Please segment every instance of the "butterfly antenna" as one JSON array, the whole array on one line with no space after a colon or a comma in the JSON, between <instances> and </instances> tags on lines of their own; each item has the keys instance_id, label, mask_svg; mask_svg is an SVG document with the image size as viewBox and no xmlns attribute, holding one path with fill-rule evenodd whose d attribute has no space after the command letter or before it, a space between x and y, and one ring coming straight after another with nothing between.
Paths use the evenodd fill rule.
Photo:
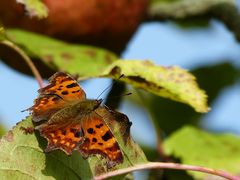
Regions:
<instances>
[{"instance_id":1,"label":"butterfly antenna","mask_svg":"<svg viewBox=\"0 0 240 180\"><path fill-rule=\"evenodd\" d=\"M114 81L114 82L104 89L99 95L96 99L99 99L101 96L103 94L108 90L113 87L113 85L118 81ZM124 77L124 74L121 74L117 80L122 79L120 78Z\"/></svg>"},{"instance_id":2,"label":"butterfly antenna","mask_svg":"<svg viewBox=\"0 0 240 180\"><path fill-rule=\"evenodd\" d=\"M124 94L117 96L112 96L107 99L114 99L120 97L128 96L132 94L131 92L129 93ZM106 99L101 99L104 100Z\"/></svg>"}]
</instances>

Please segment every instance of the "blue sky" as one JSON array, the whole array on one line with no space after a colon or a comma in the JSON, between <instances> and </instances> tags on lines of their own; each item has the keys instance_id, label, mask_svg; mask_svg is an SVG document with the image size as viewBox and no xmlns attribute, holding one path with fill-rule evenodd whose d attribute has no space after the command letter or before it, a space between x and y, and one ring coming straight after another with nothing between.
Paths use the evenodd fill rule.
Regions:
<instances>
[{"instance_id":1,"label":"blue sky","mask_svg":"<svg viewBox=\"0 0 240 180\"><path fill-rule=\"evenodd\" d=\"M177 65L187 69L191 69L200 65L212 64L216 64L226 59L234 64L239 65L240 53L240 47L230 32L226 29L224 25L217 21L211 21L209 27L189 29L183 29L170 22L160 23L150 23L142 25L137 32L123 54L123 58L128 59L149 59L153 61L157 64L166 66ZM0 90L0 120L8 129L29 114L27 112L21 113L20 111L27 108L32 105L33 101L37 96L38 83L33 78L18 73L0 62L0 82L4 84ZM238 109L240 106L239 83L223 91L220 98L215 101L212 107L212 111L206 114L202 122L202 126L208 129L218 130L225 129L231 130L231 132L240 134L240 120L239 122L240 112ZM149 123L147 114L136 107L133 107L127 103L123 103L120 110L129 116L130 120L133 121L132 133L136 140L144 142L149 145L155 146L155 135L151 128L151 124ZM109 83L110 81L106 79L96 79L83 84L82 85L90 98L96 98ZM142 136L143 129L150 133L146 136ZM99 86L99 89L94 88Z\"/></svg>"}]
</instances>

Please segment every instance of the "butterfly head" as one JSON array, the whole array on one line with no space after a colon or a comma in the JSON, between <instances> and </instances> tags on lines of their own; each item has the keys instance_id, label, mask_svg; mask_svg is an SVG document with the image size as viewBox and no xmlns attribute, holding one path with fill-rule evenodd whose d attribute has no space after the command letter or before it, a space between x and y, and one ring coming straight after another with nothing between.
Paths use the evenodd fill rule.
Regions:
<instances>
[{"instance_id":1,"label":"butterfly head","mask_svg":"<svg viewBox=\"0 0 240 180\"><path fill-rule=\"evenodd\" d=\"M94 110L98 108L101 104L103 100L104 99L98 99L93 101L95 102L92 104L94 104L93 108L94 106Z\"/></svg>"},{"instance_id":2,"label":"butterfly head","mask_svg":"<svg viewBox=\"0 0 240 180\"><path fill-rule=\"evenodd\" d=\"M104 99L94 99L90 100L86 100L88 101L88 107L90 111L93 111L98 108L101 104L103 100Z\"/></svg>"},{"instance_id":3,"label":"butterfly head","mask_svg":"<svg viewBox=\"0 0 240 180\"><path fill-rule=\"evenodd\" d=\"M101 99L95 100L97 99L86 99L86 100L78 102L78 103L74 105L76 107L73 109L77 109L77 110L82 112L80 113L88 113L93 111L98 108L101 104L103 100Z\"/></svg>"}]
</instances>

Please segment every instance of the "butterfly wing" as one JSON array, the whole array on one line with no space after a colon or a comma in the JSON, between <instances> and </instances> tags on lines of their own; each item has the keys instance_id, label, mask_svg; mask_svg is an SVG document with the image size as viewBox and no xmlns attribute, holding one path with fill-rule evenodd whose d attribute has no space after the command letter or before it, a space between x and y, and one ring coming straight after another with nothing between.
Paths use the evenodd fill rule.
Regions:
<instances>
[{"instance_id":1,"label":"butterfly wing","mask_svg":"<svg viewBox=\"0 0 240 180\"><path fill-rule=\"evenodd\" d=\"M79 85L77 81L67 74L62 72L58 72L53 75L53 76L49 78L49 83L51 83L47 86L38 90L39 93L42 94L55 94L61 97L65 100L68 101L72 101L81 100L86 98L85 92L83 90Z\"/></svg>"},{"instance_id":2,"label":"butterfly wing","mask_svg":"<svg viewBox=\"0 0 240 180\"><path fill-rule=\"evenodd\" d=\"M103 117L102 117L94 112L89 115L89 116L82 120L82 127L84 136L84 140L82 144L79 146L79 150L85 159L86 158L91 155L95 154L99 154L106 158L107 158L107 165L109 169L117 164L124 162L123 161L123 155L121 151L118 143L116 139L113 135L110 128L108 127L104 121Z\"/></svg>"},{"instance_id":3,"label":"butterfly wing","mask_svg":"<svg viewBox=\"0 0 240 180\"><path fill-rule=\"evenodd\" d=\"M109 110L104 107L99 107L88 114L79 114L76 116L74 107L78 107L79 103L85 102L86 97L85 93L78 84L76 80L64 73L58 72L49 79L49 85L39 90L39 96L35 101L34 105L29 109L32 113L33 117L33 121L37 122L43 120L48 120L35 128L39 131L41 136L45 137L48 141L48 145L45 151L49 152L59 148L69 155L76 149L86 158L91 155L95 154L99 154L106 158L107 158L107 166L110 168L118 164L123 162L123 154L116 139L111 130L112 128L111 121L116 122L119 117L116 116ZM119 131L128 134L130 126L125 126L128 128ZM108 114L105 118L104 115Z\"/></svg>"},{"instance_id":4,"label":"butterfly wing","mask_svg":"<svg viewBox=\"0 0 240 180\"><path fill-rule=\"evenodd\" d=\"M105 106L101 106L95 110L96 113L104 118L104 120L108 125L111 128L109 129L113 129L116 124L118 124L118 130L120 133L122 137L124 144L125 142L126 144L130 137L130 128L132 124L132 122L130 122L128 118L125 114L112 110Z\"/></svg>"},{"instance_id":5,"label":"butterfly wing","mask_svg":"<svg viewBox=\"0 0 240 180\"><path fill-rule=\"evenodd\" d=\"M82 130L79 122L75 121L73 120L75 119L70 119L68 120L63 122L61 121L52 123L50 122L43 123L43 124L36 127L35 129L39 130L41 136L46 138L48 142L47 149L46 147L45 152L49 152L57 149L61 149L62 150L68 155L72 154L72 151L76 149L82 142L83 138L82 137Z\"/></svg>"},{"instance_id":6,"label":"butterfly wing","mask_svg":"<svg viewBox=\"0 0 240 180\"><path fill-rule=\"evenodd\" d=\"M86 99L86 97L85 93L82 88L78 85L77 81L65 73L61 72L56 72L49 80L49 85L43 88L39 89L39 96L35 101L34 105L30 108L27 110L30 110L32 114L33 118L33 121L38 122L42 120L46 120L50 118L54 113L61 109L68 103L69 103Z\"/></svg>"},{"instance_id":7,"label":"butterfly wing","mask_svg":"<svg viewBox=\"0 0 240 180\"><path fill-rule=\"evenodd\" d=\"M50 95L41 95L34 101L34 105L30 108L27 110L30 110L33 117L33 121L36 122L38 122L42 120L46 120L48 119L55 113L60 109L64 107L65 103L61 98L62 97L57 97L59 96L48 94Z\"/></svg>"}]
</instances>

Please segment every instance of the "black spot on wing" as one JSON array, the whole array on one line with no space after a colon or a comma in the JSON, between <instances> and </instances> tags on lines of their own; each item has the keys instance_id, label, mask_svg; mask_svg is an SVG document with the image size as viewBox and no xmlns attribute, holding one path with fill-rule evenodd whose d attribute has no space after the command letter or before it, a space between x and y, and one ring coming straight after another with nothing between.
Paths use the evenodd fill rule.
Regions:
<instances>
[{"instance_id":1,"label":"black spot on wing","mask_svg":"<svg viewBox=\"0 0 240 180\"><path fill-rule=\"evenodd\" d=\"M107 131L102 137L103 140L106 141L107 141L112 138L112 135L110 131Z\"/></svg>"},{"instance_id":2,"label":"black spot on wing","mask_svg":"<svg viewBox=\"0 0 240 180\"><path fill-rule=\"evenodd\" d=\"M61 83L62 83L66 81L70 81L74 80L70 77L67 77L63 79L62 78Z\"/></svg>"},{"instance_id":3,"label":"black spot on wing","mask_svg":"<svg viewBox=\"0 0 240 180\"><path fill-rule=\"evenodd\" d=\"M77 130L79 129L71 128L70 131L71 132L75 135L73 136L77 138L81 136L81 131Z\"/></svg>"},{"instance_id":4,"label":"black spot on wing","mask_svg":"<svg viewBox=\"0 0 240 180\"><path fill-rule=\"evenodd\" d=\"M81 136L81 132L79 131L78 131L74 133L74 136L78 138L79 137Z\"/></svg>"},{"instance_id":5,"label":"black spot on wing","mask_svg":"<svg viewBox=\"0 0 240 180\"><path fill-rule=\"evenodd\" d=\"M115 142L111 147L107 148L107 150L112 151L118 151L120 149L118 144Z\"/></svg>"},{"instance_id":6,"label":"black spot on wing","mask_svg":"<svg viewBox=\"0 0 240 180\"><path fill-rule=\"evenodd\" d=\"M68 91L62 91L61 94L64 95L68 95Z\"/></svg>"},{"instance_id":7,"label":"black spot on wing","mask_svg":"<svg viewBox=\"0 0 240 180\"><path fill-rule=\"evenodd\" d=\"M101 124L94 126L99 129L100 128L104 125L101 123Z\"/></svg>"},{"instance_id":8,"label":"black spot on wing","mask_svg":"<svg viewBox=\"0 0 240 180\"><path fill-rule=\"evenodd\" d=\"M66 86L68 88L72 88L78 86L78 84L77 83L73 83Z\"/></svg>"},{"instance_id":9,"label":"black spot on wing","mask_svg":"<svg viewBox=\"0 0 240 180\"><path fill-rule=\"evenodd\" d=\"M93 128L88 128L87 131L89 134L95 134L95 132Z\"/></svg>"},{"instance_id":10,"label":"black spot on wing","mask_svg":"<svg viewBox=\"0 0 240 180\"><path fill-rule=\"evenodd\" d=\"M66 130L62 130L62 134L65 135L66 135Z\"/></svg>"},{"instance_id":11,"label":"black spot on wing","mask_svg":"<svg viewBox=\"0 0 240 180\"><path fill-rule=\"evenodd\" d=\"M76 93L81 91L79 90L75 90L77 91L72 91L72 93Z\"/></svg>"}]
</instances>

